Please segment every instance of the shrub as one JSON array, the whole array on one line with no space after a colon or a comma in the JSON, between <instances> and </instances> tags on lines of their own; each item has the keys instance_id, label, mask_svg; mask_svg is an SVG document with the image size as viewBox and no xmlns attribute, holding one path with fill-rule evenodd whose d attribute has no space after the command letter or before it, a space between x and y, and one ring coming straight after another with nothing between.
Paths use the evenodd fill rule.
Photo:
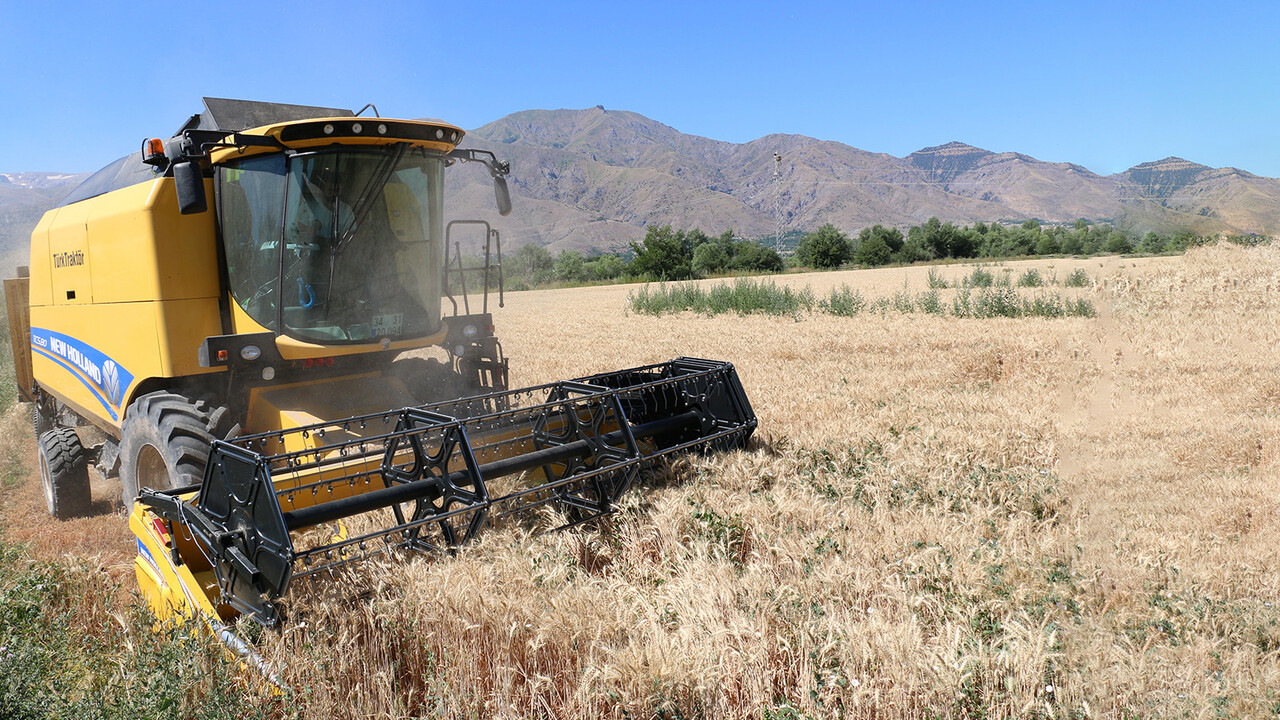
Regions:
<instances>
[{"instance_id":1,"label":"shrub","mask_svg":"<svg viewBox=\"0 0 1280 720\"><path fill-rule=\"evenodd\" d=\"M922 312L932 315L945 315L945 310L936 288L918 295L915 305Z\"/></svg>"},{"instance_id":2,"label":"shrub","mask_svg":"<svg viewBox=\"0 0 1280 720\"><path fill-rule=\"evenodd\" d=\"M704 289L694 284L660 285L655 288L647 284L629 294L628 301L631 309L639 313L657 315L687 311L715 315L733 311L740 315L759 313L774 315L795 315L804 310L811 310L815 304L812 292L808 287L798 291L786 286L779 286L771 281L758 281L748 278L740 278L732 284L722 283Z\"/></svg>"},{"instance_id":3,"label":"shrub","mask_svg":"<svg viewBox=\"0 0 1280 720\"><path fill-rule=\"evenodd\" d=\"M968 288L968 287L977 288L991 287L994 283L994 277L992 273L983 267L979 266L972 271L969 276L962 280L962 286Z\"/></svg>"},{"instance_id":4,"label":"shrub","mask_svg":"<svg viewBox=\"0 0 1280 720\"><path fill-rule=\"evenodd\" d=\"M820 309L824 312L839 316L850 317L862 312L866 307L867 303L864 297L857 291L844 284L839 288L832 291L828 297L819 304Z\"/></svg>"},{"instance_id":5,"label":"shrub","mask_svg":"<svg viewBox=\"0 0 1280 720\"><path fill-rule=\"evenodd\" d=\"M1025 271L1019 278L1017 282L1017 287L1042 287L1045 283L1043 278L1038 270L1032 268Z\"/></svg>"},{"instance_id":6,"label":"shrub","mask_svg":"<svg viewBox=\"0 0 1280 720\"><path fill-rule=\"evenodd\" d=\"M1080 288L1087 287L1091 284L1090 279L1085 270L1081 268L1077 268L1067 275L1063 283L1064 287L1071 287Z\"/></svg>"},{"instance_id":7,"label":"shrub","mask_svg":"<svg viewBox=\"0 0 1280 720\"><path fill-rule=\"evenodd\" d=\"M930 268L928 272L928 287L931 289L945 289L949 287L949 284L935 268Z\"/></svg>"}]
</instances>

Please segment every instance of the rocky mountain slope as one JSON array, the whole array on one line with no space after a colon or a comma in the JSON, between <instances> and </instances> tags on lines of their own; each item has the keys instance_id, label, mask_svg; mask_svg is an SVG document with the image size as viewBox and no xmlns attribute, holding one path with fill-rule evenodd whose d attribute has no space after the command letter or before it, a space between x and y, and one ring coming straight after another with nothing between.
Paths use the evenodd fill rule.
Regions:
<instances>
[{"instance_id":1,"label":"rocky mountain slope","mask_svg":"<svg viewBox=\"0 0 1280 720\"><path fill-rule=\"evenodd\" d=\"M0 270L7 274L14 266L27 264L30 234L45 211L52 207L73 188L86 178L87 174L23 172L19 173L0 173Z\"/></svg>"},{"instance_id":2,"label":"rocky mountain slope","mask_svg":"<svg viewBox=\"0 0 1280 720\"><path fill-rule=\"evenodd\" d=\"M532 110L516 113L470 131L464 144L490 150L512 163L511 187L517 209L508 219L495 212L490 180L482 168L462 165L449 172L450 219L470 217L488 220L501 230L507 250L532 242L560 249L607 250L623 248L641 237L647 224L668 224L717 234L731 228L747 238L771 235L775 227L774 153L782 157L777 203L783 230L809 230L829 222L849 232L874 223L907 227L935 216L952 222L996 221L1018 223L1033 217L1049 224L1083 219L1113 223L1132 231L1280 234L1280 181L1232 168L1211 168L1174 157L1145 163L1118 174L1101 176L1077 164L1048 162L1015 152L997 153L956 142L925 148L901 158L798 135L772 134L747 143L731 143L685 134L640 114L597 107L580 110ZM45 173L0 173L0 254L18 252L41 212L83 177Z\"/></svg>"},{"instance_id":3,"label":"rocky mountain slope","mask_svg":"<svg viewBox=\"0 0 1280 720\"><path fill-rule=\"evenodd\" d=\"M747 237L772 234L774 227L773 153L783 156L779 198L783 229L811 229L828 222L850 231L875 223L908 226L936 216L948 221L1069 222L1079 218L1114 223L1133 231L1280 234L1280 181L1231 168L1213 169L1176 158L1143 164L1122 173L1102 177L1077 164L1045 162L1021 153L996 153L957 142L926 148L901 158L798 135L771 135L740 145L685 134L636 113L595 108L580 110L518 112L470 132L467 142L511 160L519 220L499 219L491 211L483 173L460 171L459 210L485 215L502 229L509 245L535 242L557 248L605 249L626 246L650 223L701 228L715 234L731 227Z\"/></svg>"}]
</instances>

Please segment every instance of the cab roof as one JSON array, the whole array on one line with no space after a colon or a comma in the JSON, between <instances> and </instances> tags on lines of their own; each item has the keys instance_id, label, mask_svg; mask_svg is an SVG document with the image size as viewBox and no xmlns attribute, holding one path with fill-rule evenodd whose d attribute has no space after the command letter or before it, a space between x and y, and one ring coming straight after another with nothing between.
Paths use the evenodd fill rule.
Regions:
<instances>
[{"instance_id":1,"label":"cab roof","mask_svg":"<svg viewBox=\"0 0 1280 720\"><path fill-rule=\"evenodd\" d=\"M356 117L356 113L348 109L205 97L203 112L191 115L174 135L179 136L190 130L220 131L228 134L261 127L310 119ZM142 152L138 151L117 160L92 175L70 192L56 207L64 206L160 177L164 173L142 162Z\"/></svg>"}]
</instances>

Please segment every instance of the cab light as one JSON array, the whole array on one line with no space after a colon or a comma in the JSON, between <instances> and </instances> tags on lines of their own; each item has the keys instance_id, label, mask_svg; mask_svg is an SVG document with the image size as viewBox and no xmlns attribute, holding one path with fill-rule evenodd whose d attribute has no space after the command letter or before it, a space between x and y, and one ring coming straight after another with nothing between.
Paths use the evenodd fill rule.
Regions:
<instances>
[{"instance_id":1,"label":"cab light","mask_svg":"<svg viewBox=\"0 0 1280 720\"><path fill-rule=\"evenodd\" d=\"M388 129L386 124L379 124L377 130L380 135L385 135Z\"/></svg>"},{"instance_id":2,"label":"cab light","mask_svg":"<svg viewBox=\"0 0 1280 720\"><path fill-rule=\"evenodd\" d=\"M246 345L240 349L240 356L247 361L252 361L258 359L261 355L261 351L259 347L255 345Z\"/></svg>"},{"instance_id":3,"label":"cab light","mask_svg":"<svg viewBox=\"0 0 1280 720\"><path fill-rule=\"evenodd\" d=\"M331 135L334 131L334 126L331 124L327 124L323 128L323 132L327 135Z\"/></svg>"},{"instance_id":4,"label":"cab light","mask_svg":"<svg viewBox=\"0 0 1280 720\"><path fill-rule=\"evenodd\" d=\"M163 142L158 138L144 139L141 153L143 163L156 167L163 167L168 164L168 160L164 152Z\"/></svg>"},{"instance_id":5,"label":"cab light","mask_svg":"<svg viewBox=\"0 0 1280 720\"><path fill-rule=\"evenodd\" d=\"M268 366L262 369L261 375L263 380L270 381L274 379L276 375L275 368Z\"/></svg>"},{"instance_id":6,"label":"cab light","mask_svg":"<svg viewBox=\"0 0 1280 720\"><path fill-rule=\"evenodd\" d=\"M361 123L354 123L352 126L353 133L358 134L362 133L363 127Z\"/></svg>"}]
</instances>

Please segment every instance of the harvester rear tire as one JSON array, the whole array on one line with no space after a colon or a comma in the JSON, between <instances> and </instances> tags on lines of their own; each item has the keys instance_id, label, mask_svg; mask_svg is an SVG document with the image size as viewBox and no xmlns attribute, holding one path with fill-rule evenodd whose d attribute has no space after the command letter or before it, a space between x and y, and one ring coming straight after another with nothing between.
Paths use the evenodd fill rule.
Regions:
<instances>
[{"instance_id":1,"label":"harvester rear tire","mask_svg":"<svg viewBox=\"0 0 1280 720\"><path fill-rule=\"evenodd\" d=\"M202 481L212 441L226 438L233 428L228 408L216 404L209 396L195 400L165 390L142 395L128 407L122 427L120 450L120 476L125 504L130 507L142 488L162 490L198 484Z\"/></svg>"},{"instance_id":2,"label":"harvester rear tire","mask_svg":"<svg viewBox=\"0 0 1280 720\"><path fill-rule=\"evenodd\" d=\"M58 519L65 519L87 515L92 504L87 458L82 442L74 429L64 427L47 430L38 437L38 453L41 478L47 509L52 516Z\"/></svg>"}]
</instances>

